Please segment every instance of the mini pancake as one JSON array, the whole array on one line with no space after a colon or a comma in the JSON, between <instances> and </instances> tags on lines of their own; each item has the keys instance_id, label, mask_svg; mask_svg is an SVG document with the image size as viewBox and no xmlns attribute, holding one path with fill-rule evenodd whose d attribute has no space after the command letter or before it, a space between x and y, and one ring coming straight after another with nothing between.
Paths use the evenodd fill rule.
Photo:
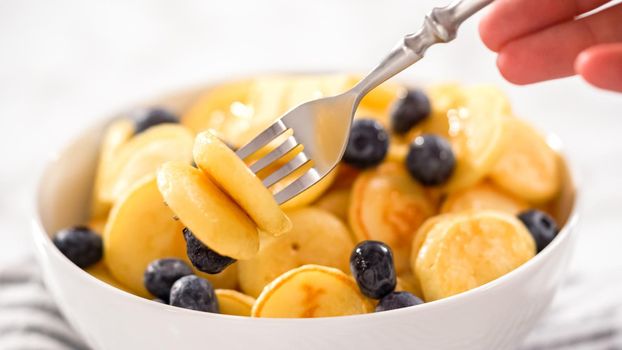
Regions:
<instances>
[{"instance_id":1,"label":"mini pancake","mask_svg":"<svg viewBox=\"0 0 622 350\"><path fill-rule=\"evenodd\" d=\"M154 126L135 136L120 147L112 160L101 185L100 196L105 201L113 202L117 199L135 183L143 178L154 174L160 165L167 161L180 161L190 164L192 157L193 135L190 130L181 125L175 124L163 124Z\"/></svg>"},{"instance_id":2,"label":"mini pancake","mask_svg":"<svg viewBox=\"0 0 622 350\"><path fill-rule=\"evenodd\" d=\"M166 257L185 257L185 245L182 234L183 225L174 219L175 214L165 205L156 183L155 177L151 176L137 183L119 199L113 207L103 235L105 262L112 276L140 296L150 296L143 284L143 274L149 263L154 260Z\"/></svg>"},{"instance_id":3,"label":"mini pancake","mask_svg":"<svg viewBox=\"0 0 622 350\"><path fill-rule=\"evenodd\" d=\"M487 87L475 86L464 90L464 105L459 108L447 111L448 128L448 135L456 160L456 167L448 183L443 186L444 190L448 192L454 192L472 186L488 175L497 161L501 156L505 148L507 137L505 119L510 117L503 103L492 103L489 98L491 94Z\"/></svg>"},{"instance_id":4,"label":"mini pancake","mask_svg":"<svg viewBox=\"0 0 622 350\"><path fill-rule=\"evenodd\" d=\"M493 211L481 211L460 216L446 225L438 224L429 232L415 260L414 272L420 283L426 301L441 299L481 286L515 269L533 257L536 253L534 240L523 224L514 216L503 212Z\"/></svg>"},{"instance_id":5,"label":"mini pancake","mask_svg":"<svg viewBox=\"0 0 622 350\"><path fill-rule=\"evenodd\" d=\"M314 207L307 207L287 212L293 224L293 228L288 234L278 237L265 237L261 242L261 248L258 254L251 259L238 262L239 268L239 279L241 290L252 296L258 296L264 287L281 274L293 268L306 264L318 264L338 268L345 272L349 270L349 258L354 245L350 231L341 221L329 212Z\"/></svg>"},{"instance_id":6,"label":"mini pancake","mask_svg":"<svg viewBox=\"0 0 622 350\"><path fill-rule=\"evenodd\" d=\"M510 194L487 181L485 181L468 188L448 195L441 208L442 213L484 210L497 210L506 212L512 214L517 214L529 207L527 202Z\"/></svg>"},{"instance_id":7,"label":"mini pancake","mask_svg":"<svg viewBox=\"0 0 622 350\"><path fill-rule=\"evenodd\" d=\"M251 219L201 171L186 163L178 162L167 162L158 169L157 182L161 194L167 204L184 225L190 229L200 241L220 254L237 259L248 259L255 255L259 247L259 240L257 228Z\"/></svg>"},{"instance_id":8,"label":"mini pancake","mask_svg":"<svg viewBox=\"0 0 622 350\"><path fill-rule=\"evenodd\" d=\"M287 318L306 318L340 316L368 313L373 310L373 303L361 294L353 278L338 269L317 265L305 265L284 273L264 288L253 307L252 312L252 317Z\"/></svg>"},{"instance_id":9,"label":"mini pancake","mask_svg":"<svg viewBox=\"0 0 622 350\"><path fill-rule=\"evenodd\" d=\"M493 181L500 187L518 197L533 203L542 203L553 198L559 191L561 187L561 173L557 153L549 147L544 138L536 130L523 120L512 118L505 120L506 127L510 133L509 137L512 141L508 145L493 168L490 175Z\"/></svg>"},{"instance_id":10,"label":"mini pancake","mask_svg":"<svg viewBox=\"0 0 622 350\"><path fill-rule=\"evenodd\" d=\"M349 222L357 241L370 240L379 240L390 246L394 255L396 271L400 273L408 270L412 240L420 225L429 217L435 214L434 207L423 188L414 180L401 165L387 163L379 167L362 173L357 179L353 187L349 210Z\"/></svg>"},{"instance_id":11,"label":"mini pancake","mask_svg":"<svg viewBox=\"0 0 622 350\"><path fill-rule=\"evenodd\" d=\"M235 290L227 289L216 289L215 293L217 297L221 314L241 316L251 316L251 311L255 302L254 298Z\"/></svg>"},{"instance_id":12,"label":"mini pancake","mask_svg":"<svg viewBox=\"0 0 622 350\"><path fill-rule=\"evenodd\" d=\"M248 119L253 117L253 109L248 104L248 96L254 79L243 79L223 83L211 88L205 90L190 107L186 110L181 119L181 123L192 130L196 134L208 130L212 130L216 132L226 140L233 143L236 146L240 146L239 134L248 127Z\"/></svg>"},{"instance_id":13,"label":"mini pancake","mask_svg":"<svg viewBox=\"0 0 622 350\"><path fill-rule=\"evenodd\" d=\"M351 190L346 188L337 188L329 191L318 199L313 205L318 208L323 209L333 214L344 222L348 222L348 211L351 193Z\"/></svg>"},{"instance_id":14,"label":"mini pancake","mask_svg":"<svg viewBox=\"0 0 622 350\"><path fill-rule=\"evenodd\" d=\"M104 262L100 262L96 264L87 268L85 271L94 277L114 287L124 291L130 293L134 294L135 292L120 282L114 277L112 275ZM151 296L147 294L139 295L147 298Z\"/></svg>"},{"instance_id":15,"label":"mini pancake","mask_svg":"<svg viewBox=\"0 0 622 350\"><path fill-rule=\"evenodd\" d=\"M101 191L103 182L114 158L120 147L128 141L134 134L134 122L128 119L124 118L113 121L106 129L101 143L93 193L93 197L91 203L91 218L106 218L112 204L109 200L103 199Z\"/></svg>"},{"instance_id":16,"label":"mini pancake","mask_svg":"<svg viewBox=\"0 0 622 350\"><path fill-rule=\"evenodd\" d=\"M291 228L291 222L278 205L270 191L263 185L261 181L231 149L210 132L205 132L197 135L193 151L196 164L202 170L228 195L234 200L257 225L261 230L275 236L288 232Z\"/></svg>"}]
</instances>

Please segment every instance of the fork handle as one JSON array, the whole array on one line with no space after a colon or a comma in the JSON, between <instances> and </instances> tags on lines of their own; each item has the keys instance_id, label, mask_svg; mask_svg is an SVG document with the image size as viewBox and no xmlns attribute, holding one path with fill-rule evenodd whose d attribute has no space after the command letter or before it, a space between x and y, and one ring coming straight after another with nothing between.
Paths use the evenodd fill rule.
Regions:
<instances>
[{"instance_id":1,"label":"fork handle","mask_svg":"<svg viewBox=\"0 0 622 350\"><path fill-rule=\"evenodd\" d=\"M357 102L361 100L367 93L382 83L410 66L422 58L429 47L438 43L446 43L455 39L459 27L464 21L495 0L456 0L448 6L434 9L425 17L423 25L419 31L405 36L401 42L393 49L389 55L351 90L357 94Z\"/></svg>"}]
</instances>

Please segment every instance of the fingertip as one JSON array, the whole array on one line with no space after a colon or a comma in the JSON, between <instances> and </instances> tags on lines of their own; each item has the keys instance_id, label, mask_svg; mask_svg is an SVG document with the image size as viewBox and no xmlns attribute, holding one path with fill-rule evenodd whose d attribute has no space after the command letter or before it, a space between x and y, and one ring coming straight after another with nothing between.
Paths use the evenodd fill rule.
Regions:
<instances>
[{"instance_id":1,"label":"fingertip","mask_svg":"<svg viewBox=\"0 0 622 350\"><path fill-rule=\"evenodd\" d=\"M574 63L575 70L585 81L594 86L600 88L615 91L622 92L622 44L607 44L597 45L582 51L577 57Z\"/></svg>"},{"instance_id":2,"label":"fingertip","mask_svg":"<svg viewBox=\"0 0 622 350\"><path fill-rule=\"evenodd\" d=\"M524 85L530 83L530 81L525 80L524 72L522 72L522 65L520 61L512 51L512 48L505 47L498 55L496 63L499 71L505 80L513 84L520 85Z\"/></svg>"},{"instance_id":3,"label":"fingertip","mask_svg":"<svg viewBox=\"0 0 622 350\"><path fill-rule=\"evenodd\" d=\"M486 14L479 23L478 28L479 34L482 41L486 47L494 52L498 52L501 48L501 44L499 36L495 29L494 20L490 15Z\"/></svg>"},{"instance_id":4,"label":"fingertip","mask_svg":"<svg viewBox=\"0 0 622 350\"><path fill-rule=\"evenodd\" d=\"M582 76L584 76L584 74L590 70L590 64L589 64L591 53L590 55L589 49L586 49L579 54L575 60L574 64L574 68L576 73Z\"/></svg>"}]
</instances>

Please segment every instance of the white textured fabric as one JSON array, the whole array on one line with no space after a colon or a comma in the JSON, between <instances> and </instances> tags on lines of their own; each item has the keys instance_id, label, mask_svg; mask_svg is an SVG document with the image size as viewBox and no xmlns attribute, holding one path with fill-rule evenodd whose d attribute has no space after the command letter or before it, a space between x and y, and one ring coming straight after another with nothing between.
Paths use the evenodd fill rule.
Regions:
<instances>
[{"instance_id":1,"label":"white textured fabric","mask_svg":"<svg viewBox=\"0 0 622 350\"><path fill-rule=\"evenodd\" d=\"M11 265L0 268L0 350L85 350L89 348L74 331L67 324L41 282L37 266L34 261L30 260L19 264Z\"/></svg>"},{"instance_id":2,"label":"white textured fabric","mask_svg":"<svg viewBox=\"0 0 622 350\"><path fill-rule=\"evenodd\" d=\"M516 345L520 350L622 350L622 270L602 271L596 275L571 275L562 286L553 305L546 315L534 329L522 346ZM0 268L0 350L85 350L90 349L67 324L49 296L40 280L38 268L34 262L28 261L22 263Z\"/></svg>"},{"instance_id":3,"label":"white textured fabric","mask_svg":"<svg viewBox=\"0 0 622 350\"><path fill-rule=\"evenodd\" d=\"M615 350L622 349L622 269L602 271L595 275L577 274L569 276L561 287L551 308L528 337L522 348L526 350Z\"/></svg>"}]
</instances>

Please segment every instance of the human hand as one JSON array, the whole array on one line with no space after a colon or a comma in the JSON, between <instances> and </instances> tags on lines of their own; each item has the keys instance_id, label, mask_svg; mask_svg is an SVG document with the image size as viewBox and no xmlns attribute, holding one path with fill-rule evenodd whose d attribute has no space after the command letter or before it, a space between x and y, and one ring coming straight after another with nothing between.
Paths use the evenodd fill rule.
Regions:
<instances>
[{"instance_id":1,"label":"human hand","mask_svg":"<svg viewBox=\"0 0 622 350\"><path fill-rule=\"evenodd\" d=\"M610 2L609 0L497 0L492 4L490 9L480 23L480 34L483 41L488 48L498 53L497 66L504 77L510 82L521 85L579 74L589 83L600 88L622 92L622 4L618 4L591 15L577 17Z\"/></svg>"}]
</instances>

